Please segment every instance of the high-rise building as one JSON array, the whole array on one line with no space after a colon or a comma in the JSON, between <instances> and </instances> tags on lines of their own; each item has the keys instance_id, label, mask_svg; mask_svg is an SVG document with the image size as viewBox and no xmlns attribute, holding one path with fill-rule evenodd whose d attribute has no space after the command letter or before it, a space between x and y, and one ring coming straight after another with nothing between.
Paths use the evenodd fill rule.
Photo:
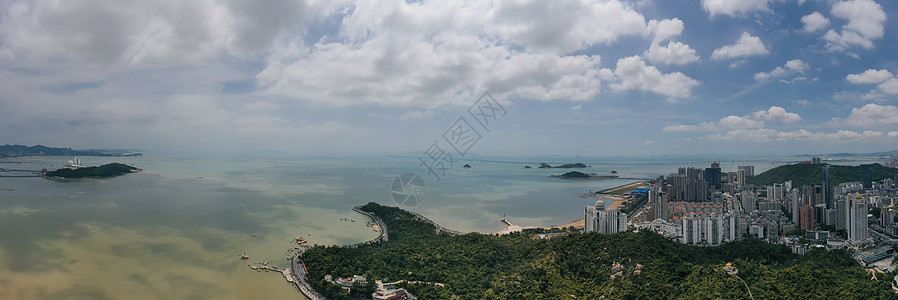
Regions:
<instances>
[{"instance_id":1,"label":"high-rise building","mask_svg":"<svg viewBox=\"0 0 898 300\"><path fill-rule=\"evenodd\" d=\"M827 165L827 166L822 167L823 180L822 181L822 190L823 196L822 196L824 203L828 209L834 209L834 190L835 188L834 183L834 179L831 166Z\"/></svg>"},{"instance_id":2,"label":"high-rise building","mask_svg":"<svg viewBox=\"0 0 898 300\"><path fill-rule=\"evenodd\" d=\"M817 224L827 225L826 219L827 215L826 214L826 205L821 203L814 206L814 217Z\"/></svg>"},{"instance_id":3,"label":"high-rise building","mask_svg":"<svg viewBox=\"0 0 898 300\"><path fill-rule=\"evenodd\" d=\"M652 204L653 219L661 219L666 221L668 220L667 211L668 207L667 200L668 195L659 191L655 191L654 189L650 189L649 194L650 200Z\"/></svg>"},{"instance_id":4,"label":"high-rise building","mask_svg":"<svg viewBox=\"0 0 898 300\"><path fill-rule=\"evenodd\" d=\"M750 177L754 176L754 166L738 166L737 170L743 170L745 176Z\"/></svg>"},{"instance_id":5,"label":"high-rise building","mask_svg":"<svg viewBox=\"0 0 898 300\"><path fill-rule=\"evenodd\" d=\"M848 210L847 205L847 201L840 196L837 200L834 201L836 208L836 230L846 230L847 226L847 218L848 218L847 214Z\"/></svg>"},{"instance_id":6,"label":"high-rise building","mask_svg":"<svg viewBox=\"0 0 898 300\"><path fill-rule=\"evenodd\" d=\"M711 188L718 190L721 189L721 170L718 162L713 162L710 168L706 168L703 172L704 172L703 177L707 181Z\"/></svg>"},{"instance_id":7,"label":"high-rise building","mask_svg":"<svg viewBox=\"0 0 898 300\"><path fill-rule=\"evenodd\" d=\"M803 230L814 230L816 223L814 219L814 211L810 205L804 205L800 210L801 219L801 223L800 225Z\"/></svg>"},{"instance_id":8,"label":"high-rise building","mask_svg":"<svg viewBox=\"0 0 898 300\"><path fill-rule=\"evenodd\" d=\"M896 212L892 210L886 209L882 209L880 215L880 226L885 227L890 225L895 222L894 221L896 214Z\"/></svg>"},{"instance_id":9,"label":"high-rise building","mask_svg":"<svg viewBox=\"0 0 898 300\"><path fill-rule=\"evenodd\" d=\"M586 206L584 214L584 232L593 232L597 231L597 225L596 216L597 218L596 210L597 206ZM602 209L604 209L604 204L602 204ZM598 202L596 205L598 206Z\"/></svg>"},{"instance_id":10,"label":"high-rise building","mask_svg":"<svg viewBox=\"0 0 898 300\"><path fill-rule=\"evenodd\" d=\"M872 188L872 165L867 164L869 165L861 165L861 175L863 187L866 189L868 189Z\"/></svg>"},{"instance_id":11,"label":"high-rise building","mask_svg":"<svg viewBox=\"0 0 898 300\"><path fill-rule=\"evenodd\" d=\"M758 200L756 195L750 191L745 191L740 194L742 202L742 208L746 213L750 213L757 210L757 204Z\"/></svg>"},{"instance_id":12,"label":"high-rise building","mask_svg":"<svg viewBox=\"0 0 898 300\"><path fill-rule=\"evenodd\" d=\"M740 186L746 185L745 178L746 180L746 175L745 170L741 169L739 169L736 173L736 181L739 187Z\"/></svg>"},{"instance_id":13,"label":"high-rise building","mask_svg":"<svg viewBox=\"0 0 898 300\"><path fill-rule=\"evenodd\" d=\"M627 230L627 218L625 214L616 209L605 209L604 205L605 199L600 197L597 201L595 206L586 206L584 219L585 223L584 229L587 233L592 231L607 234L611 234Z\"/></svg>"},{"instance_id":14,"label":"high-rise building","mask_svg":"<svg viewBox=\"0 0 898 300\"><path fill-rule=\"evenodd\" d=\"M868 221L867 217L868 209L866 199L858 193L850 197L848 200L849 207L847 216L848 216L847 224L848 226L848 239L855 244L868 238Z\"/></svg>"},{"instance_id":15,"label":"high-rise building","mask_svg":"<svg viewBox=\"0 0 898 300\"><path fill-rule=\"evenodd\" d=\"M793 224L800 224L800 195L798 189L791 190L791 205L792 220Z\"/></svg>"}]
</instances>

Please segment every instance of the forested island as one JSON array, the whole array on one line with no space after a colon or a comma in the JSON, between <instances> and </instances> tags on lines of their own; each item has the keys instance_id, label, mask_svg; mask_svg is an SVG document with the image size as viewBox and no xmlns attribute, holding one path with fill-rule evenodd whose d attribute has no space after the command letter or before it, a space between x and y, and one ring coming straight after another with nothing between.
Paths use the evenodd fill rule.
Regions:
<instances>
[{"instance_id":1,"label":"forested island","mask_svg":"<svg viewBox=\"0 0 898 300\"><path fill-rule=\"evenodd\" d=\"M75 150L71 148L57 148L40 145L33 146L15 145L2 145L0 148L0 157L35 156L94 156L117 157L142 156L142 154L133 150L103 149Z\"/></svg>"},{"instance_id":2,"label":"forested island","mask_svg":"<svg viewBox=\"0 0 898 300\"><path fill-rule=\"evenodd\" d=\"M588 166L582 163L572 163L564 164L556 166L552 166L546 163L540 163L539 167L537 168L587 168Z\"/></svg>"},{"instance_id":3,"label":"forested island","mask_svg":"<svg viewBox=\"0 0 898 300\"><path fill-rule=\"evenodd\" d=\"M748 183L760 186L781 183L791 180L794 187L799 187L807 185L818 185L822 183L822 168L828 164L793 164L791 165L785 165L774 168L752 177L747 178ZM861 174L863 166L853 166L829 165L832 167L834 183L837 185L846 182L858 182L862 181ZM888 178L893 178L898 173L898 169L886 167L880 164L871 164L872 181L879 181Z\"/></svg>"},{"instance_id":4,"label":"forested island","mask_svg":"<svg viewBox=\"0 0 898 300\"><path fill-rule=\"evenodd\" d=\"M574 233L545 240L534 238L532 230L500 236L475 233L452 235L436 232L435 226L402 209L369 203L361 209L377 214L389 229L390 241L349 246L314 246L302 254L312 285L332 299L350 299L371 294L374 280L387 282L403 280L422 283L398 283L421 299L596 299L604 298L645 299L702 298L749 299L747 285L755 299L880 299L897 297L890 284L893 274L879 274L875 280L843 250L829 251L811 248L805 256L793 254L786 246L767 243L756 239L747 239L714 247L696 247L680 244L652 232L625 232L616 234ZM326 274L344 277L363 274L369 278L367 286L356 286L351 293L323 280ZM724 269L731 262L739 273L732 275Z\"/></svg>"},{"instance_id":5,"label":"forested island","mask_svg":"<svg viewBox=\"0 0 898 300\"><path fill-rule=\"evenodd\" d=\"M586 173L575 171L571 171L566 173L558 175L550 175L550 177L554 177L564 179L615 179L619 177L615 175L598 175L595 173Z\"/></svg>"},{"instance_id":6,"label":"forested island","mask_svg":"<svg viewBox=\"0 0 898 300\"><path fill-rule=\"evenodd\" d=\"M120 163L111 163L100 166L71 169L66 168L48 172L44 176L47 178L64 178L68 179L85 178L105 178L114 177L141 171L140 169Z\"/></svg>"}]
</instances>

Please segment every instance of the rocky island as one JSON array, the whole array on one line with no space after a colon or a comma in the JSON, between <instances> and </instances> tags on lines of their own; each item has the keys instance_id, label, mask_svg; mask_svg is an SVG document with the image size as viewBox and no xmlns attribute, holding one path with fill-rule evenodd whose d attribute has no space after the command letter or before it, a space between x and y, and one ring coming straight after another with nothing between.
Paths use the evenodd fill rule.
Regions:
<instances>
[{"instance_id":1,"label":"rocky island","mask_svg":"<svg viewBox=\"0 0 898 300\"><path fill-rule=\"evenodd\" d=\"M599 175L595 173L586 173L575 171L571 171L566 173L558 175L550 175L550 177L554 177L564 179L615 179L619 177L615 175Z\"/></svg>"},{"instance_id":2,"label":"rocky island","mask_svg":"<svg viewBox=\"0 0 898 300\"><path fill-rule=\"evenodd\" d=\"M65 168L43 174L44 177L49 179L60 178L68 179L87 178L109 178L142 171L143 170L134 167L119 163L111 163L100 166L77 168L75 169Z\"/></svg>"}]
</instances>

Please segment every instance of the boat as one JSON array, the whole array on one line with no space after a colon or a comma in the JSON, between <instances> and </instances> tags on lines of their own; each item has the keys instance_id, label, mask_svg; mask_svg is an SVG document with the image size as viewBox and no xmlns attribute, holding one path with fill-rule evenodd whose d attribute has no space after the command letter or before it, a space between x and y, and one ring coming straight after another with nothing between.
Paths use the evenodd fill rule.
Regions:
<instances>
[{"instance_id":1,"label":"boat","mask_svg":"<svg viewBox=\"0 0 898 300\"><path fill-rule=\"evenodd\" d=\"M240 257L242 260L247 260L249 258L245 251L244 252Z\"/></svg>"}]
</instances>

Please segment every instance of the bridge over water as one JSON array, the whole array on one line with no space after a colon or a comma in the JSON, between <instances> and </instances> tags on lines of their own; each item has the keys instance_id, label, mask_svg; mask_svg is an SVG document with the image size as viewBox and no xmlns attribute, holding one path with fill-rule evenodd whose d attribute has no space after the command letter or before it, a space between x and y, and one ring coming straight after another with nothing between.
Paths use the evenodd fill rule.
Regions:
<instances>
[{"instance_id":1,"label":"bridge over water","mask_svg":"<svg viewBox=\"0 0 898 300\"><path fill-rule=\"evenodd\" d=\"M558 162L536 161L525 161L499 160L479 158L475 158L467 159L463 158L456 161L464 161L482 163L509 164L522 165L532 165L537 166L543 163L547 163L554 165L581 163L592 166L679 166L702 165L709 165L714 162L719 162L743 165L759 165L768 164L775 165L796 164L804 162L799 160L732 160L726 161L722 160L716 161L677 161L655 162L643 162L635 161L613 162L606 161L590 162ZM844 160L828 161L826 162L858 162L871 161L868 159L842 159Z\"/></svg>"}]
</instances>

